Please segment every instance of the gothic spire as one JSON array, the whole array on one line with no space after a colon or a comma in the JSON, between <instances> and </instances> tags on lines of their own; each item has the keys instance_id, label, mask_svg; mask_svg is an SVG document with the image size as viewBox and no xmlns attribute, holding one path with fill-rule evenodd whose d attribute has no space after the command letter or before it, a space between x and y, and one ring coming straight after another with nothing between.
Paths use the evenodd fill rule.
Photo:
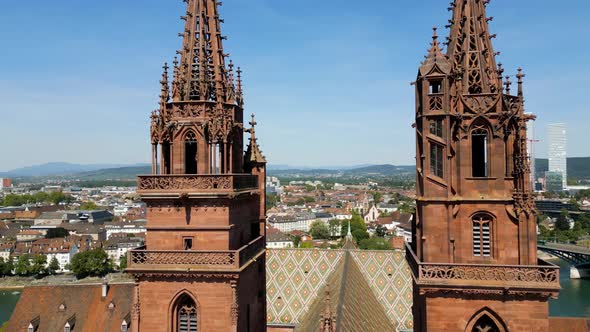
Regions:
<instances>
[{"instance_id":1,"label":"gothic spire","mask_svg":"<svg viewBox=\"0 0 590 332\"><path fill-rule=\"evenodd\" d=\"M448 74L450 71L450 63L447 58L443 53L438 40L437 28L434 26L432 39L431 46L425 59L420 68L421 75L426 75L430 73L436 65L443 73Z\"/></svg>"},{"instance_id":2,"label":"gothic spire","mask_svg":"<svg viewBox=\"0 0 590 332\"><path fill-rule=\"evenodd\" d=\"M168 78L168 70L169 68L167 63L165 63L163 67L163 69L162 78L160 82L161 86L160 103L160 112L164 112L166 108L167 103L169 102L170 96Z\"/></svg>"},{"instance_id":3,"label":"gothic spire","mask_svg":"<svg viewBox=\"0 0 590 332\"><path fill-rule=\"evenodd\" d=\"M187 4L187 14L181 17L186 23L184 32L179 35L183 37L183 46L179 53L181 57L178 69L178 77L175 78L175 82L178 86L178 93L174 101L205 101L230 102L232 86L230 84L225 61L226 55L223 50L222 40L226 38L221 35L220 23L224 22L219 18L217 7L222 4L216 0L184 0Z\"/></svg>"},{"instance_id":4,"label":"gothic spire","mask_svg":"<svg viewBox=\"0 0 590 332\"><path fill-rule=\"evenodd\" d=\"M486 7L490 0L455 0L452 4L453 16L451 22L451 27L447 57L453 61L453 68L458 77L462 77L463 87L462 92L470 94L497 93L501 88L499 84L498 70L495 59L495 54L491 40L495 35L490 35L488 23L494 18L486 16Z\"/></svg>"},{"instance_id":5,"label":"gothic spire","mask_svg":"<svg viewBox=\"0 0 590 332\"><path fill-rule=\"evenodd\" d=\"M245 130L251 134L250 141L246 152L246 156L245 161L249 164L266 164L266 159L262 153L258 144L255 131L255 127L257 124L253 113L251 116L252 119L250 123L251 127L252 128Z\"/></svg>"}]
</instances>

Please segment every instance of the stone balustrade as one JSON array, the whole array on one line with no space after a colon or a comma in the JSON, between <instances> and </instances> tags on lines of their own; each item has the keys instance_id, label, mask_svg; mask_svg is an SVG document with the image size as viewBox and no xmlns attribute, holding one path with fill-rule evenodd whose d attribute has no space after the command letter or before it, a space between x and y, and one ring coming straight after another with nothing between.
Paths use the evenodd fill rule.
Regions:
<instances>
[{"instance_id":1,"label":"stone balustrade","mask_svg":"<svg viewBox=\"0 0 590 332\"><path fill-rule=\"evenodd\" d=\"M128 256L128 264L127 271L131 272L148 271L160 272L165 271L172 271L183 272L190 271L194 272L219 271L231 272L239 270L260 254L264 252L265 248L265 239L261 236L238 250L218 251L176 251L146 250L146 247L129 251Z\"/></svg>"},{"instance_id":2,"label":"stone balustrade","mask_svg":"<svg viewBox=\"0 0 590 332\"><path fill-rule=\"evenodd\" d=\"M258 185L258 181L257 176L246 174L230 174L228 175L153 175L139 176L138 185L138 193L143 194L168 192L181 193L204 192L214 192L231 191L250 190L257 189Z\"/></svg>"},{"instance_id":3,"label":"stone balustrade","mask_svg":"<svg viewBox=\"0 0 590 332\"><path fill-rule=\"evenodd\" d=\"M473 264L459 264L425 263L420 262L409 245L406 245L406 258L417 284L422 285L444 286L483 287L526 288L559 289L559 267L548 263L542 260L535 266L513 265Z\"/></svg>"}]
</instances>

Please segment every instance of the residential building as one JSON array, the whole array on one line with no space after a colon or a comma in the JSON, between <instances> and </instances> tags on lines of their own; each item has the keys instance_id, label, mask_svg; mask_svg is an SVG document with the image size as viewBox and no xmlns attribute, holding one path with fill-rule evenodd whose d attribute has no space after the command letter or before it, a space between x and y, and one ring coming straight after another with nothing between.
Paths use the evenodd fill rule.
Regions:
<instances>
[{"instance_id":1,"label":"residential building","mask_svg":"<svg viewBox=\"0 0 590 332\"><path fill-rule=\"evenodd\" d=\"M378 208L374 205L372 205L364 216L364 221L367 223L372 223L377 221L381 214L381 213Z\"/></svg>"},{"instance_id":2,"label":"residential building","mask_svg":"<svg viewBox=\"0 0 590 332\"><path fill-rule=\"evenodd\" d=\"M109 257L115 265L120 266L121 263L120 260L123 256L126 256L128 251L139 248L143 246L145 242L143 238L119 238L110 240L105 243L104 248Z\"/></svg>"},{"instance_id":3,"label":"residential building","mask_svg":"<svg viewBox=\"0 0 590 332\"><path fill-rule=\"evenodd\" d=\"M43 238L44 236L43 232L34 230L26 229L25 229L16 234L16 238L17 242L30 242Z\"/></svg>"},{"instance_id":4,"label":"residential building","mask_svg":"<svg viewBox=\"0 0 590 332\"><path fill-rule=\"evenodd\" d=\"M13 187L12 179L10 178L0 178L0 191L5 190L3 189L8 189Z\"/></svg>"},{"instance_id":5,"label":"residential building","mask_svg":"<svg viewBox=\"0 0 590 332\"><path fill-rule=\"evenodd\" d=\"M129 223L110 223L105 225L104 228L106 232L106 240L110 239L114 234L139 234L146 233L147 228L145 222L133 222Z\"/></svg>"},{"instance_id":6,"label":"residential building","mask_svg":"<svg viewBox=\"0 0 590 332\"><path fill-rule=\"evenodd\" d=\"M553 123L548 125L548 144L549 172L556 173L561 173L562 177L562 188L567 188L567 132L565 123Z\"/></svg>"},{"instance_id":7,"label":"residential building","mask_svg":"<svg viewBox=\"0 0 590 332\"><path fill-rule=\"evenodd\" d=\"M278 231L274 232L268 232L266 239L266 245L268 249L274 249L295 248L294 243L292 238L288 235Z\"/></svg>"}]
</instances>

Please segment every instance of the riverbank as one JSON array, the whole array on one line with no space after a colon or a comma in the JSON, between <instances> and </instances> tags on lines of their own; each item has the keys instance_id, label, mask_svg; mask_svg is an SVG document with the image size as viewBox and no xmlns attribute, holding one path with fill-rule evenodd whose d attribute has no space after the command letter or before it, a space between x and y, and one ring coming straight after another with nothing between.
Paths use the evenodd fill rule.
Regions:
<instances>
[{"instance_id":1,"label":"riverbank","mask_svg":"<svg viewBox=\"0 0 590 332\"><path fill-rule=\"evenodd\" d=\"M0 278L0 291L21 290L30 286L44 286L57 285L72 284L76 285L85 284L92 284L101 283L105 279L110 283L114 282L118 283L125 282L133 282L133 278L126 274L122 273L111 273L104 278L90 277L78 280L73 274L66 274L47 276L40 279L33 277L21 277L17 276Z\"/></svg>"}]
</instances>

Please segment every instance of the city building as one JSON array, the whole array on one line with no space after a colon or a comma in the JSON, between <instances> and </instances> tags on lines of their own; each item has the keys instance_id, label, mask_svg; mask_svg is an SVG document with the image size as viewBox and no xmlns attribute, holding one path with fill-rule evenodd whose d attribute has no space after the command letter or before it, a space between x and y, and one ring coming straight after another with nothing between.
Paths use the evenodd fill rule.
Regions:
<instances>
[{"instance_id":1,"label":"city building","mask_svg":"<svg viewBox=\"0 0 590 332\"><path fill-rule=\"evenodd\" d=\"M0 178L0 191L2 191L4 189L8 189L13 187L12 179L10 178Z\"/></svg>"},{"instance_id":2,"label":"city building","mask_svg":"<svg viewBox=\"0 0 590 332\"><path fill-rule=\"evenodd\" d=\"M527 122L534 118L524 113L523 72L519 68L516 78L517 87L512 91L510 77L503 78L504 68L497 65L486 13L487 0L456 0L451 3L452 19L446 54L442 52L435 29L430 50L419 68L416 89L417 189L417 203L412 245L407 248L407 258L413 274L414 291L413 304L414 330L419 332L468 331L549 331L548 301L559 293L559 268L537 258L536 219L527 151Z\"/></svg>"},{"instance_id":3,"label":"city building","mask_svg":"<svg viewBox=\"0 0 590 332\"><path fill-rule=\"evenodd\" d=\"M549 192L560 192L566 189L564 185L563 178L564 174L560 171L549 171L545 172L545 190Z\"/></svg>"},{"instance_id":4,"label":"city building","mask_svg":"<svg viewBox=\"0 0 590 332\"><path fill-rule=\"evenodd\" d=\"M567 188L567 136L566 125L563 123L554 123L548 125L547 134L548 132L548 150L549 168L549 172L562 173L562 188Z\"/></svg>"},{"instance_id":5,"label":"city building","mask_svg":"<svg viewBox=\"0 0 590 332\"><path fill-rule=\"evenodd\" d=\"M527 152L529 156L530 163L531 185L531 190L535 191L536 189L537 178L536 177L536 162L535 145L539 142L536 138L535 127L535 119L532 113L525 113L530 116L531 116L531 120L527 122Z\"/></svg>"}]
</instances>

